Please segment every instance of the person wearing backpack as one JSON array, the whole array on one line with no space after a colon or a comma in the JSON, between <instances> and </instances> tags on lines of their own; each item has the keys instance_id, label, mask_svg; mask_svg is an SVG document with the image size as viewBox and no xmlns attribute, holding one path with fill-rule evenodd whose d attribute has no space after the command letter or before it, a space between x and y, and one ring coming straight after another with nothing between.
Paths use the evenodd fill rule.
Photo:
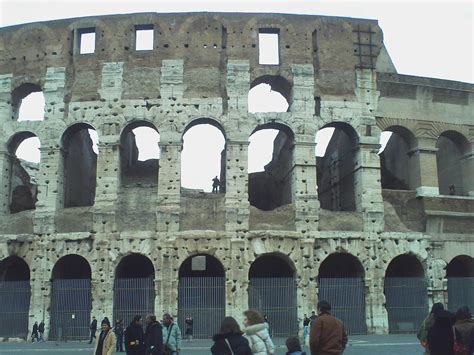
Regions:
<instances>
[{"instance_id":1,"label":"person wearing backpack","mask_svg":"<svg viewBox=\"0 0 474 355\"><path fill-rule=\"evenodd\" d=\"M225 317L222 323L218 334L213 335L214 344L211 348L211 353L215 355L252 355L248 340L244 337L236 320L232 317Z\"/></svg>"}]
</instances>

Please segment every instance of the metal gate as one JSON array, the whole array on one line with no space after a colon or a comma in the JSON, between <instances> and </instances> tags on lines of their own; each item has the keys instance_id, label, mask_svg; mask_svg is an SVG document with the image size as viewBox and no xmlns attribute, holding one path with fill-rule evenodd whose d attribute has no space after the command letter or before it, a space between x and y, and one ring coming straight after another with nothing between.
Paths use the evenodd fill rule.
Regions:
<instances>
[{"instance_id":1,"label":"metal gate","mask_svg":"<svg viewBox=\"0 0 474 355\"><path fill-rule=\"evenodd\" d=\"M318 300L327 300L331 305L331 314L343 321L347 332L352 335L359 334L366 334L367 330L365 308L364 283L362 278L319 278Z\"/></svg>"},{"instance_id":2,"label":"metal gate","mask_svg":"<svg viewBox=\"0 0 474 355\"><path fill-rule=\"evenodd\" d=\"M185 317L192 316L194 321L193 326L193 337L200 339L208 339L218 332L223 319L225 316L225 277L183 277L179 279L178 292L178 321L184 336L185 326Z\"/></svg>"},{"instance_id":3,"label":"metal gate","mask_svg":"<svg viewBox=\"0 0 474 355\"><path fill-rule=\"evenodd\" d=\"M153 278L116 278L114 284L114 292L113 315L114 320L122 319L126 327L130 323L135 315L141 315L144 320L147 314L154 313L155 295Z\"/></svg>"},{"instance_id":4,"label":"metal gate","mask_svg":"<svg viewBox=\"0 0 474 355\"><path fill-rule=\"evenodd\" d=\"M295 279L291 277L276 277L274 278L250 278L250 282L248 292L248 296L249 308L257 310L268 317L271 335L275 337L280 337L297 336L298 332L297 311L297 289Z\"/></svg>"},{"instance_id":5,"label":"metal gate","mask_svg":"<svg viewBox=\"0 0 474 355\"><path fill-rule=\"evenodd\" d=\"M448 277L448 309L452 312L456 312L460 307L464 306L468 306L472 310L474 310L474 277Z\"/></svg>"},{"instance_id":6,"label":"metal gate","mask_svg":"<svg viewBox=\"0 0 474 355\"><path fill-rule=\"evenodd\" d=\"M28 320L31 292L29 281L0 281L0 337L10 337L27 338L28 332Z\"/></svg>"},{"instance_id":7,"label":"metal gate","mask_svg":"<svg viewBox=\"0 0 474 355\"><path fill-rule=\"evenodd\" d=\"M89 338L89 328L91 316L90 315L92 307L91 290L91 279L58 279L53 281L52 285L51 302L51 318L49 340L83 340Z\"/></svg>"},{"instance_id":8,"label":"metal gate","mask_svg":"<svg viewBox=\"0 0 474 355\"><path fill-rule=\"evenodd\" d=\"M426 280L424 277L385 277L384 291L386 300L386 308L388 315L389 333L412 333L418 330L421 323L428 313L428 304Z\"/></svg>"}]
</instances>

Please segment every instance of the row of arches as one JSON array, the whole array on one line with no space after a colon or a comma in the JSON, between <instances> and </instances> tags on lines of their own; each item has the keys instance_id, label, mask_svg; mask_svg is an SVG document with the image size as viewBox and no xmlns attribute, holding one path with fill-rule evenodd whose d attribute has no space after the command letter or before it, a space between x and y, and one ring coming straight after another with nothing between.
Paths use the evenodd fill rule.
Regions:
<instances>
[{"instance_id":1,"label":"row of arches","mask_svg":"<svg viewBox=\"0 0 474 355\"><path fill-rule=\"evenodd\" d=\"M250 204L262 210L270 210L293 202L294 180L294 134L288 126L276 122L257 126L249 138L248 159L248 192ZM346 123L334 122L323 127L316 135L316 170L318 195L322 209L337 211L356 211L355 177L357 163L358 137L354 129ZM226 180L226 136L223 127L215 120L208 118L200 118L191 122L184 130L181 157L181 183L183 188L210 192L212 188L211 180L216 176L220 179L220 192L225 192ZM97 177L98 137L94 128L85 122L71 125L64 133L61 142L63 158L64 207L92 206L94 203ZM131 186L156 185L159 177L160 146L160 134L151 122L136 120L125 126L120 137L120 176L121 186ZM408 129L395 125L382 133L380 157L381 167L381 185L383 189L414 190L420 185L420 161L414 152L418 141ZM439 136L436 156L440 195L469 195L469 167L464 161L472 147L462 134L452 131L446 131ZM34 174L38 169L38 164L26 163L23 145L34 140L35 148L39 159L39 140L32 132L19 132L11 138L7 146L11 159L10 209L12 213L35 208L37 189Z\"/></svg>"},{"instance_id":2,"label":"row of arches","mask_svg":"<svg viewBox=\"0 0 474 355\"><path fill-rule=\"evenodd\" d=\"M226 274L224 266L216 257L205 254L196 254L184 260L178 271L178 319L181 323L189 314L194 317L198 337L205 338L212 336L226 313ZM248 306L261 311L269 317L274 336L286 336L298 333L297 276L295 266L287 256L280 254L263 254L250 265L248 276ZM92 306L91 289L92 272L89 263L82 256L71 254L58 259L52 270L52 283L50 307L50 340L62 336L87 339ZM360 261L353 255L346 253L335 253L327 256L320 265L317 277L318 285L318 299L326 299L332 303L334 314L344 321L351 334L366 334L365 270ZM387 266L383 288L390 332L414 332L426 315L428 308L427 284L423 266L415 255L403 254L394 258ZM131 254L121 259L116 268L113 293L113 318L130 321L135 314L144 314L161 310L155 310L155 271L152 261L142 254ZM29 285L30 273L28 266L21 258L13 256L5 259L0 263L0 292L4 301L0 306L0 336L21 336L26 334L31 293ZM453 259L446 267L446 276L448 280L448 308L454 311L464 304L473 307L474 261L472 257L462 255ZM227 306L234 307L231 301ZM231 292L236 292L234 285Z\"/></svg>"}]
</instances>

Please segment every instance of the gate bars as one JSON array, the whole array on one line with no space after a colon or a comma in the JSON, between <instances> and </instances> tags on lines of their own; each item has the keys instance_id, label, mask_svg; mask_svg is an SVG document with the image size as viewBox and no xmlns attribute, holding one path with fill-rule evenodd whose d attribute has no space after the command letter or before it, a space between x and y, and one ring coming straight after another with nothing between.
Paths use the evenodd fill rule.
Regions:
<instances>
[{"instance_id":1,"label":"gate bars","mask_svg":"<svg viewBox=\"0 0 474 355\"><path fill-rule=\"evenodd\" d=\"M31 293L29 281L0 281L0 337L10 337L27 338L29 334L28 327L28 319Z\"/></svg>"}]
</instances>

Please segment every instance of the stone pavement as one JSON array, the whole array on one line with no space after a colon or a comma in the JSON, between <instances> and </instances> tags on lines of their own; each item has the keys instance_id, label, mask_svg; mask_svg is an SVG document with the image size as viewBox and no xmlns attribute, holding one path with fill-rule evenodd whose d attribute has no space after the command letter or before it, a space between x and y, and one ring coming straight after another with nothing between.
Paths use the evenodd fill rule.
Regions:
<instances>
[{"instance_id":1,"label":"stone pavement","mask_svg":"<svg viewBox=\"0 0 474 355\"><path fill-rule=\"evenodd\" d=\"M422 354L422 349L414 335L369 335L365 336L354 336L350 337L349 344L344 354L349 355L413 355ZM81 355L92 354L92 345L87 344L87 342L47 342L39 344L23 343L0 343L0 355L60 355L68 355L79 354ZM184 342L182 354L188 354L199 355L210 354L209 350L212 343L210 340L196 340L191 343ZM284 339L279 337L275 342L277 349L275 355L280 355L285 354Z\"/></svg>"}]
</instances>

